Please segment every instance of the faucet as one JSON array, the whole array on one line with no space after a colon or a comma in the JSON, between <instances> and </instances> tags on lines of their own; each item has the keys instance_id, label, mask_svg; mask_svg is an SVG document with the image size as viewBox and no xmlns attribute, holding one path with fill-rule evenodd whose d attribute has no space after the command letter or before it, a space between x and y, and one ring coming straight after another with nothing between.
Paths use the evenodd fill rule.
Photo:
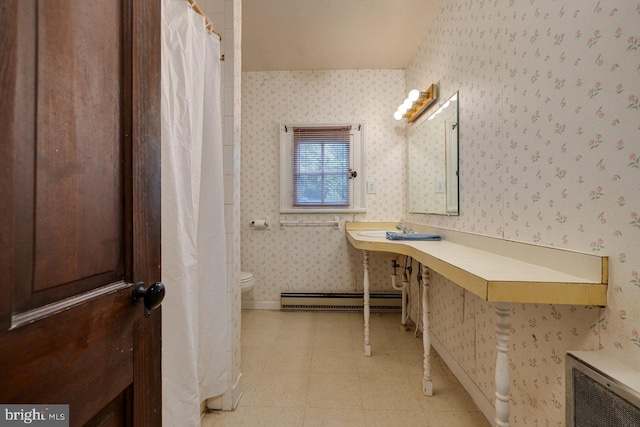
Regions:
<instances>
[{"instance_id":1,"label":"faucet","mask_svg":"<svg viewBox=\"0 0 640 427\"><path fill-rule=\"evenodd\" d=\"M413 234L414 232L410 224L405 224L401 222L397 226L396 224L396 228L400 230L405 234Z\"/></svg>"}]
</instances>

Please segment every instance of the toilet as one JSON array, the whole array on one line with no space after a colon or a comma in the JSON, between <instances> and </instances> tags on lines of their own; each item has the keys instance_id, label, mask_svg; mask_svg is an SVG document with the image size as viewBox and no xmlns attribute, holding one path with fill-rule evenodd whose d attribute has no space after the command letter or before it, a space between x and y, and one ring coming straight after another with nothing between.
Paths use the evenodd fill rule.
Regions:
<instances>
[{"instance_id":1,"label":"toilet","mask_svg":"<svg viewBox=\"0 0 640 427\"><path fill-rule=\"evenodd\" d=\"M255 285L255 280L254 282L253 274L250 272L241 271L241 293L243 294L247 294L252 291Z\"/></svg>"}]
</instances>

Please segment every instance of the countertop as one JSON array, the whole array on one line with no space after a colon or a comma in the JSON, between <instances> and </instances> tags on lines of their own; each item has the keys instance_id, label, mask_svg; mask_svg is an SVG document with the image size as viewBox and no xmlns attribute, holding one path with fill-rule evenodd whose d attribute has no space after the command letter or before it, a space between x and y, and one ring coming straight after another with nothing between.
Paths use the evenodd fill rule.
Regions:
<instances>
[{"instance_id":1,"label":"countertop","mask_svg":"<svg viewBox=\"0 0 640 427\"><path fill-rule=\"evenodd\" d=\"M444 235L442 241L416 241L388 240L383 237L364 236L358 233L368 230L394 230L396 223L376 222L347 222L345 227L346 237L354 248L363 250L392 253L409 256L486 301L495 302L540 303L605 306L607 294L607 274L608 258L603 256L461 232L436 228L415 226L417 232L426 232Z\"/></svg>"}]
</instances>

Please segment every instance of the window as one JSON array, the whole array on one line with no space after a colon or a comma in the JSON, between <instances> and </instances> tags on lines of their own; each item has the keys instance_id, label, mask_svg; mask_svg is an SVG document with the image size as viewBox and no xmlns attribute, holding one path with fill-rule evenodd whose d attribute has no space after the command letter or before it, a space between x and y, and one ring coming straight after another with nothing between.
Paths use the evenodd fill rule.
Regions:
<instances>
[{"instance_id":1,"label":"window","mask_svg":"<svg viewBox=\"0 0 640 427\"><path fill-rule=\"evenodd\" d=\"M326 212L364 212L363 193L362 185L364 181L363 158L362 125L282 125L281 133L281 213L304 212L313 213Z\"/></svg>"}]
</instances>

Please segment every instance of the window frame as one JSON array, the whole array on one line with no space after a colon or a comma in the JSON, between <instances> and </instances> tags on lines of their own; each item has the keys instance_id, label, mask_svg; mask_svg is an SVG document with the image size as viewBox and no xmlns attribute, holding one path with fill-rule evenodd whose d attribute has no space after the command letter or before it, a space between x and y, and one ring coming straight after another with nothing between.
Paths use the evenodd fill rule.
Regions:
<instances>
[{"instance_id":1,"label":"window frame","mask_svg":"<svg viewBox=\"0 0 640 427\"><path fill-rule=\"evenodd\" d=\"M300 124L280 124L280 213L366 213L365 198L365 172L364 125L357 123L342 123ZM294 144L293 127L335 127L337 126L351 126L350 151L350 168L357 172L357 176L351 180L350 202L349 206L294 206L293 202L294 180L293 160L294 154Z\"/></svg>"}]
</instances>

